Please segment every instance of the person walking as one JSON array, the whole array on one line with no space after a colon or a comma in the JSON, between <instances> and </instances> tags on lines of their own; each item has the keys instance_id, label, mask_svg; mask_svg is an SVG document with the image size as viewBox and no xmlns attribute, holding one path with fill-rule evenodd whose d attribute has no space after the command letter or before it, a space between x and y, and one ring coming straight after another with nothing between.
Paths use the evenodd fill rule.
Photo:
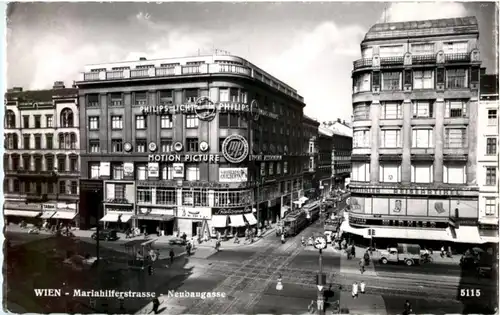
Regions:
<instances>
[{"instance_id":1,"label":"person walking","mask_svg":"<svg viewBox=\"0 0 500 315\"><path fill-rule=\"evenodd\" d=\"M352 286L352 296L355 300L358 296L358 283L356 282L354 282Z\"/></svg>"},{"instance_id":2,"label":"person walking","mask_svg":"<svg viewBox=\"0 0 500 315\"><path fill-rule=\"evenodd\" d=\"M402 314L404 315L408 315L412 313L412 309L411 304L409 301L410 300L406 300L405 304L404 305L404 310Z\"/></svg>"},{"instance_id":3,"label":"person walking","mask_svg":"<svg viewBox=\"0 0 500 315\"><path fill-rule=\"evenodd\" d=\"M282 244L284 244L286 240L285 241L285 237L284 234L281 234L281 240Z\"/></svg>"},{"instance_id":4,"label":"person walking","mask_svg":"<svg viewBox=\"0 0 500 315\"><path fill-rule=\"evenodd\" d=\"M153 307L152 312L154 312L154 314L158 314L160 304L161 304L158 298L156 297L155 297L152 302L153 302Z\"/></svg>"},{"instance_id":5,"label":"person walking","mask_svg":"<svg viewBox=\"0 0 500 315\"><path fill-rule=\"evenodd\" d=\"M175 254L173 250L174 249L170 249L169 255L170 257L170 261L172 265L173 263Z\"/></svg>"},{"instance_id":6,"label":"person walking","mask_svg":"<svg viewBox=\"0 0 500 315\"><path fill-rule=\"evenodd\" d=\"M360 291L363 295L365 292L365 282L362 280L360 283Z\"/></svg>"},{"instance_id":7,"label":"person walking","mask_svg":"<svg viewBox=\"0 0 500 315\"><path fill-rule=\"evenodd\" d=\"M310 304L308 306L308 311L310 314L314 314L315 312L314 304L315 302L313 299Z\"/></svg>"},{"instance_id":8,"label":"person walking","mask_svg":"<svg viewBox=\"0 0 500 315\"><path fill-rule=\"evenodd\" d=\"M365 262L364 258L361 258L359 263L360 267L360 271L362 275L365 271Z\"/></svg>"}]
</instances>

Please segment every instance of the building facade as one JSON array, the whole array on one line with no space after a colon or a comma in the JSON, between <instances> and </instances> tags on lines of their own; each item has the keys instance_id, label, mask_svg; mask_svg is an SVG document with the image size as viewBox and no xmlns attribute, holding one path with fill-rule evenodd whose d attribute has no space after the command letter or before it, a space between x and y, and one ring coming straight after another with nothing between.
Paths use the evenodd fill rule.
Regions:
<instances>
[{"instance_id":1,"label":"building facade","mask_svg":"<svg viewBox=\"0 0 500 315\"><path fill-rule=\"evenodd\" d=\"M319 182L319 188L321 197L326 197L332 189L332 167L331 169L332 162L333 140L333 131L321 125L318 128L318 165L316 171L316 176Z\"/></svg>"},{"instance_id":2,"label":"building facade","mask_svg":"<svg viewBox=\"0 0 500 315\"><path fill-rule=\"evenodd\" d=\"M78 224L79 176L79 119L78 92L74 87L66 89L62 82L55 82L53 89L25 91L21 88L15 88L6 92L5 119L4 190L4 213L8 222L27 221L34 223L40 223L44 220L49 220L53 223L61 222Z\"/></svg>"},{"instance_id":3,"label":"building facade","mask_svg":"<svg viewBox=\"0 0 500 315\"><path fill-rule=\"evenodd\" d=\"M477 135L477 182L479 186L479 213L480 233L482 238L492 242L498 242L498 236L499 186L500 186L498 173L499 169L499 157L498 144L500 131L499 128L499 120L498 75L482 75L480 83L480 100L478 112Z\"/></svg>"},{"instance_id":4,"label":"building facade","mask_svg":"<svg viewBox=\"0 0 500 315\"><path fill-rule=\"evenodd\" d=\"M318 146L318 132L319 122L314 119L304 115L303 120L303 124L304 132L306 136L304 142L304 147L306 150L307 158L305 159L303 169L304 169L303 184L304 196L308 198L312 198L316 197L319 193L319 183L317 175L319 151Z\"/></svg>"},{"instance_id":5,"label":"building facade","mask_svg":"<svg viewBox=\"0 0 500 315\"><path fill-rule=\"evenodd\" d=\"M339 120L332 122L323 122L324 125L333 132L332 164L331 166L332 172L332 190L345 190L347 184L348 186L351 172L352 137L352 129L347 122Z\"/></svg>"},{"instance_id":6,"label":"building facade","mask_svg":"<svg viewBox=\"0 0 500 315\"><path fill-rule=\"evenodd\" d=\"M301 124L304 104L303 99L295 90L244 59L232 56L211 55L171 59L145 60L87 66L78 83L82 108L80 119L82 143L82 179L95 181L88 193L99 191L98 182L102 181L102 213L90 212L85 215L89 227L98 220L114 224L138 227L149 232L159 229L168 235L176 231L190 236L240 232L247 226L255 226L258 221L277 221L282 205L291 205L302 193L303 140L304 136ZM197 112L201 101L207 112Z\"/></svg>"},{"instance_id":7,"label":"building facade","mask_svg":"<svg viewBox=\"0 0 500 315\"><path fill-rule=\"evenodd\" d=\"M441 241L460 243L482 243L477 227L478 217L477 152L476 132L477 128L479 76L481 62L478 47L479 30L476 17L464 18L376 24L369 30L361 44L362 59L355 61L352 75L353 81L353 141L350 210L348 224L343 227L345 231L367 238L388 239L395 238Z\"/></svg>"}]
</instances>

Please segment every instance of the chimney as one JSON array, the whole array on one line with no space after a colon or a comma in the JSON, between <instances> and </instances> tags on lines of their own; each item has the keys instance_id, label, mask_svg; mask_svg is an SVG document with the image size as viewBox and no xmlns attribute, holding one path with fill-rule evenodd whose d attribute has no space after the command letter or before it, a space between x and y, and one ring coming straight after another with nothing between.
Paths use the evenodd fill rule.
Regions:
<instances>
[{"instance_id":1,"label":"chimney","mask_svg":"<svg viewBox=\"0 0 500 315\"><path fill-rule=\"evenodd\" d=\"M53 87L53 89L64 89L65 87L64 82L62 81L55 81Z\"/></svg>"},{"instance_id":2,"label":"chimney","mask_svg":"<svg viewBox=\"0 0 500 315\"><path fill-rule=\"evenodd\" d=\"M14 87L10 90L13 92L22 92L23 90L23 88L21 87Z\"/></svg>"},{"instance_id":3,"label":"chimney","mask_svg":"<svg viewBox=\"0 0 500 315\"><path fill-rule=\"evenodd\" d=\"M343 125L346 125L346 123L344 119L342 122Z\"/></svg>"},{"instance_id":4,"label":"chimney","mask_svg":"<svg viewBox=\"0 0 500 315\"><path fill-rule=\"evenodd\" d=\"M72 88L77 88L76 81L73 81L72 86Z\"/></svg>"},{"instance_id":5,"label":"chimney","mask_svg":"<svg viewBox=\"0 0 500 315\"><path fill-rule=\"evenodd\" d=\"M341 123L341 119L339 118L337 118L337 122L340 123Z\"/></svg>"},{"instance_id":6,"label":"chimney","mask_svg":"<svg viewBox=\"0 0 500 315\"><path fill-rule=\"evenodd\" d=\"M141 57L140 56L139 61L146 61L147 60L146 57Z\"/></svg>"}]
</instances>

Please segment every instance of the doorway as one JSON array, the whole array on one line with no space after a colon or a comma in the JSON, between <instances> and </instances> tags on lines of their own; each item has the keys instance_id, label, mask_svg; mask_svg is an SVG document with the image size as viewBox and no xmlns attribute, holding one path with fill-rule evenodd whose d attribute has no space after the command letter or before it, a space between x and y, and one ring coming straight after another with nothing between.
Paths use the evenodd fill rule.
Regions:
<instances>
[{"instance_id":1,"label":"doorway","mask_svg":"<svg viewBox=\"0 0 500 315\"><path fill-rule=\"evenodd\" d=\"M192 236L198 236L199 233L201 233L202 223L203 222L197 221L193 221L192 224Z\"/></svg>"}]
</instances>

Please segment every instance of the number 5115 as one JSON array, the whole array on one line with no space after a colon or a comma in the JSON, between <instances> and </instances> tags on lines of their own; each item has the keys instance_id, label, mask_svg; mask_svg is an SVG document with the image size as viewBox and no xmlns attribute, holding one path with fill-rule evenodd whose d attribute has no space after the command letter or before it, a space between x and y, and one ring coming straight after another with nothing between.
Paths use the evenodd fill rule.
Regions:
<instances>
[{"instance_id":1,"label":"number 5115","mask_svg":"<svg viewBox=\"0 0 500 315\"><path fill-rule=\"evenodd\" d=\"M463 297L477 297L481 296L481 290L479 289L460 289L460 296Z\"/></svg>"}]
</instances>

